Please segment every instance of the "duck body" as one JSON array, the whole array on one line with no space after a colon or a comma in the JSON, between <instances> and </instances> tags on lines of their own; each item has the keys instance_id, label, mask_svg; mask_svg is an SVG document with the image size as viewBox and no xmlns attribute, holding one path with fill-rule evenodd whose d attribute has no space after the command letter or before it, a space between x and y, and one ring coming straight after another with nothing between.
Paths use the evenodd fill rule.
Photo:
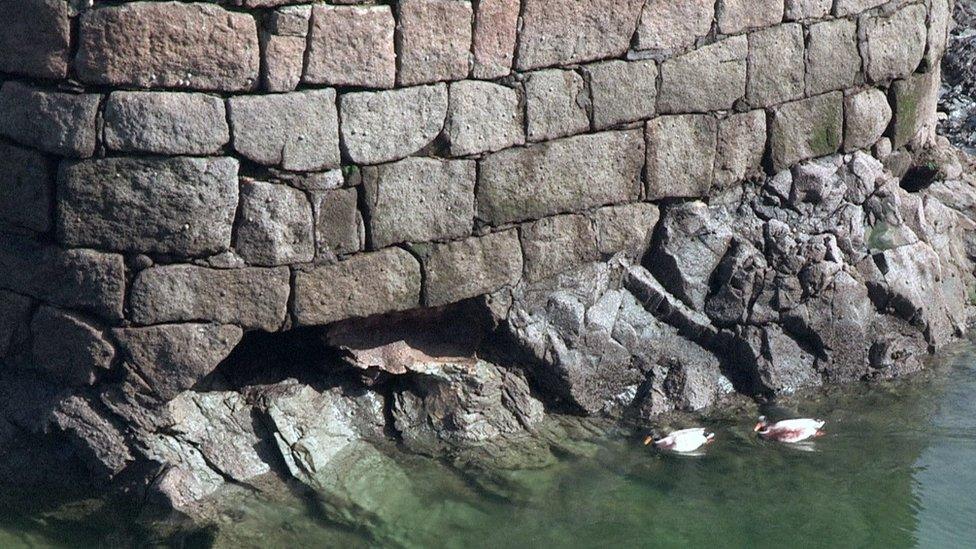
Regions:
<instances>
[{"instance_id":1,"label":"duck body","mask_svg":"<svg viewBox=\"0 0 976 549\"><path fill-rule=\"evenodd\" d=\"M826 433L822 429L825 424L824 420L803 418L783 420L775 423L768 423L762 416L754 429L761 438L787 443L797 443L815 437L822 436Z\"/></svg>"},{"instance_id":2,"label":"duck body","mask_svg":"<svg viewBox=\"0 0 976 549\"><path fill-rule=\"evenodd\" d=\"M657 449L680 453L686 453L693 452L714 440L715 435L706 431L704 428L692 428L675 431L664 437L659 439L653 440L649 438L645 440L645 444L652 442Z\"/></svg>"}]
</instances>

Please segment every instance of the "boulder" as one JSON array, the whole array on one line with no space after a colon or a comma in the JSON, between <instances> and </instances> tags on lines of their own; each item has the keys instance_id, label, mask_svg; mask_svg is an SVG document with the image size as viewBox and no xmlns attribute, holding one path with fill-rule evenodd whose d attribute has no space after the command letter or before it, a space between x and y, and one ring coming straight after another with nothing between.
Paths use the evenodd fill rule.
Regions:
<instances>
[{"instance_id":1,"label":"boulder","mask_svg":"<svg viewBox=\"0 0 976 549\"><path fill-rule=\"evenodd\" d=\"M887 98L883 92L873 88L845 97L845 123L844 150L849 152L859 149L867 149L877 143L887 129L892 117L892 110Z\"/></svg>"},{"instance_id":2,"label":"boulder","mask_svg":"<svg viewBox=\"0 0 976 549\"><path fill-rule=\"evenodd\" d=\"M755 110L731 115L718 121L717 145L715 159L713 189L726 189L747 178L762 173L762 164L767 138L766 116L764 110Z\"/></svg>"},{"instance_id":3,"label":"boulder","mask_svg":"<svg viewBox=\"0 0 976 549\"><path fill-rule=\"evenodd\" d=\"M784 16L787 21L795 21L816 18L821 18L829 14L834 2L833 0L786 0L785 5Z\"/></svg>"}]
</instances>

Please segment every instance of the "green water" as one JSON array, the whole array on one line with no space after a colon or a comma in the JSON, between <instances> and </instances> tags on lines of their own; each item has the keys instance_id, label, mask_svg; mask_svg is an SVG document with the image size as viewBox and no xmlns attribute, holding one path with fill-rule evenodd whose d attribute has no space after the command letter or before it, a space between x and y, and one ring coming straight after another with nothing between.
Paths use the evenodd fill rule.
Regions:
<instances>
[{"instance_id":1,"label":"green water","mask_svg":"<svg viewBox=\"0 0 976 549\"><path fill-rule=\"evenodd\" d=\"M976 347L966 347L944 355L929 373L909 381L836 390L782 403L768 413L815 415L827 420L829 435L808 446L793 447L758 441L751 432L752 417L714 417L705 421L720 437L701 457L658 455L625 435L596 436L542 469L461 474L437 461L404 455L398 460L411 485L363 485L363 489L388 509L378 529L339 527L318 508L298 499L272 502L242 499L238 508L220 517L221 527L185 540L186 545L202 544L226 547L362 547L394 545L424 547L669 547L690 546L753 547L976 547ZM0 515L0 547L118 545L147 540L116 532L129 527L110 518L110 509L99 511L100 520L70 521L65 514Z\"/></svg>"}]
</instances>

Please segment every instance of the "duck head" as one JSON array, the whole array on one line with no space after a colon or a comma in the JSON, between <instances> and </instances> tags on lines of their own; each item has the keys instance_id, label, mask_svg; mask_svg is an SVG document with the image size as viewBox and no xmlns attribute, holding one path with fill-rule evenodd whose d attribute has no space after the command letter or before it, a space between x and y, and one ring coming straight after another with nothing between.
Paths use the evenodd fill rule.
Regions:
<instances>
[{"instance_id":1,"label":"duck head","mask_svg":"<svg viewBox=\"0 0 976 549\"><path fill-rule=\"evenodd\" d=\"M758 418L758 421L754 427L754 431L757 432L767 429L768 424L766 416L763 415Z\"/></svg>"},{"instance_id":2,"label":"duck head","mask_svg":"<svg viewBox=\"0 0 976 549\"><path fill-rule=\"evenodd\" d=\"M652 433L648 435L644 438L643 443L646 446L659 441L664 437L660 436L657 432L652 432Z\"/></svg>"}]
</instances>

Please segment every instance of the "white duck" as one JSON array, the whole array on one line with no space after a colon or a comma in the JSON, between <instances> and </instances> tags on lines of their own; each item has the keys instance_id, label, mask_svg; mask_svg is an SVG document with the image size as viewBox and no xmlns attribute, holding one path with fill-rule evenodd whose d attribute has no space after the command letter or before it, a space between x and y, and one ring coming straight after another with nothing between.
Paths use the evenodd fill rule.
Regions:
<instances>
[{"instance_id":1,"label":"white duck","mask_svg":"<svg viewBox=\"0 0 976 549\"><path fill-rule=\"evenodd\" d=\"M795 443L826 434L822 429L825 424L823 420L803 418L783 420L775 423L769 423L765 416L760 416L754 430L761 437L765 439L788 443Z\"/></svg>"},{"instance_id":2,"label":"white duck","mask_svg":"<svg viewBox=\"0 0 976 549\"><path fill-rule=\"evenodd\" d=\"M685 453L694 452L704 445L712 442L715 437L714 433L707 433L704 428L692 428L675 431L664 437L660 438L655 438L651 436L646 437L644 441L644 445L654 444L656 448L663 450L681 453Z\"/></svg>"}]
</instances>

